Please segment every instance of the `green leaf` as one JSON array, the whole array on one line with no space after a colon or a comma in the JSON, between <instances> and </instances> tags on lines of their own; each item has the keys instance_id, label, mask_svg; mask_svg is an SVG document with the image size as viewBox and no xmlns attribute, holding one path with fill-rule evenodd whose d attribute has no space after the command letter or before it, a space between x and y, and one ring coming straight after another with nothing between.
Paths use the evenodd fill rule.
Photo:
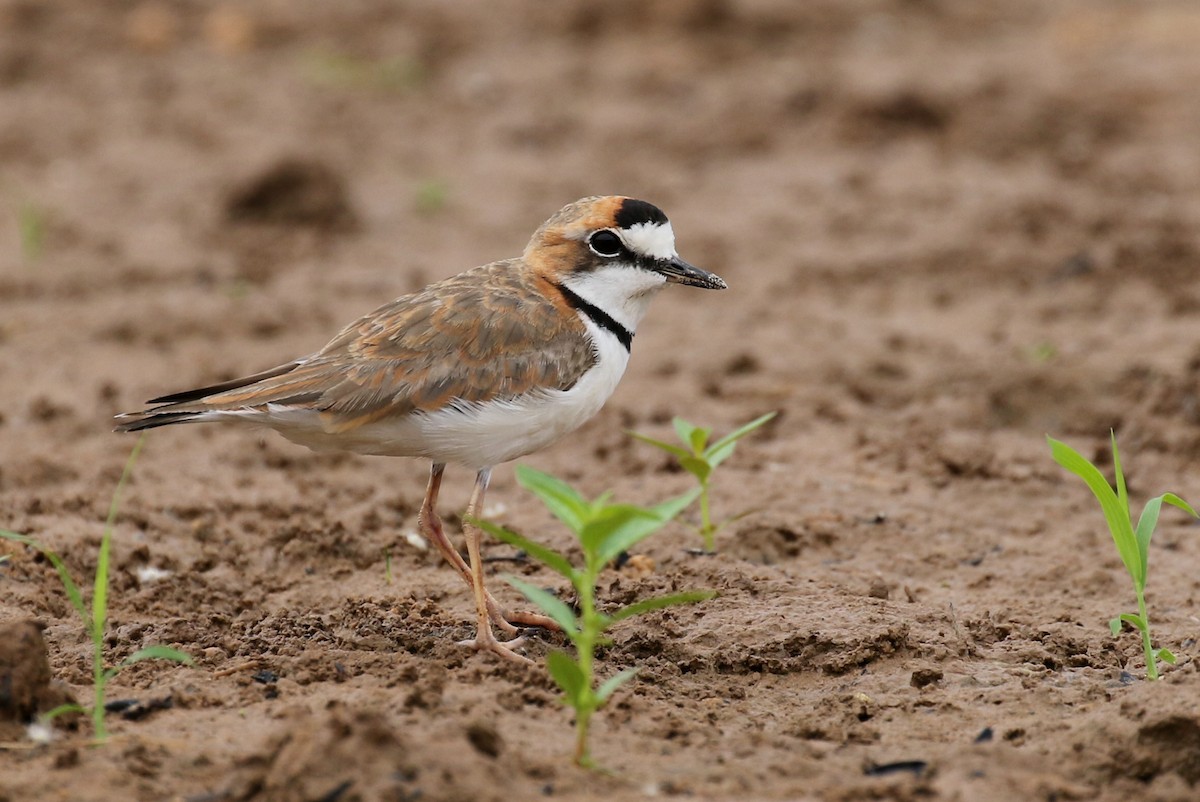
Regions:
<instances>
[{"instance_id":1,"label":"green leaf","mask_svg":"<svg viewBox=\"0 0 1200 802\"><path fill-rule=\"evenodd\" d=\"M690 452L678 446L661 441L633 431L627 431L628 434L636 439L669 453L678 458L691 456Z\"/></svg>"},{"instance_id":2,"label":"green leaf","mask_svg":"<svg viewBox=\"0 0 1200 802\"><path fill-rule=\"evenodd\" d=\"M107 524L101 539L94 580L91 615L92 619L92 636L94 640L102 639L106 623L108 579L111 545L111 526Z\"/></svg>"},{"instance_id":3,"label":"green leaf","mask_svg":"<svg viewBox=\"0 0 1200 802\"><path fill-rule=\"evenodd\" d=\"M1146 631L1147 625L1140 615L1126 613L1120 615L1119 619L1124 622L1129 624L1138 630L1143 632Z\"/></svg>"},{"instance_id":4,"label":"green leaf","mask_svg":"<svg viewBox=\"0 0 1200 802\"><path fill-rule=\"evenodd\" d=\"M680 465L687 471L697 478L698 481L703 484L707 481L712 472L713 467L708 461L701 457L688 455L679 458Z\"/></svg>"},{"instance_id":5,"label":"green leaf","mask_svg":"<svg viewBox=\"0 0 1200 802\"><path fill-rule=\"evenodd\" d=\"M761 416L740 427L731 433L720 439L711 445L708 450L710 454L729 445L738 441L754 430L762 426L775 417L779 413L776 411L772 411Z\"/></svg>"},{"instance_id":6,"label":"green leaf","mask_svg":"<svg viewBox=\"0 0 1200 802\"><path fill-rule=\"evenodd\" d=\"M704 456L712 469L714 469L726 460L733 453L737 443L732 441L717 448L711 448L706 451Z\"/></svg>"},{"instance_id":7,"label":"green leaf","mask_svg":"<svg viewBox=\"0 0 1200 802\"><path fill-rule=\"evenodd\" d=\"M29 536L5 530L0 530L0 538L22 543L38 550L52 565L58 574L70 602L80 616L85 628L90 635L92 626L91 616L84 603L82 595L65 564L57 554L36 540Z\"/></svg>"},{"instance_id":8,"label":"green leaf","mask_svg":"<svg viewBox=\"0 0 1200 802\"><path fill-rule=\"evenodd\" d=\"M1148 562L1148 550L1152 536L1157 524L1164 496L1159 496L1148 501L1143 509L1138 522L1135 535L1138 548L1140 564L1143 574L1147 574Z\"/></svg>"},{"instance_id":9,"label":"green leaf","mask_svg":"<svg viewBox=\"0 0 1200 802\"><path fill-rule=\"evenodd\" d=\"M639 672L638 668L624 670L606 680L600 685L595 694L598 703L603 704L619 687L627 682L635 676Z\"/></svg>"},{"instance_id":10,"label":"green leaf","mask_svg":"<svg viewBox=\"0 0 1200 802\"><path fill-rule=\"evenodd\" d=\"M675 417L672 421L673 426L677 435L685 446L691 446L692 442L693 433L697 428L685 420L679 417Z\"/></svg>"},{"instance_id":11,"label":"green leaf","mask_svg":"<svg viewBox=\"0 0 1200 802\"><path fill-rule=\"evenodd\" d=\"M137 651L127 657L120 663L120 667L126 667L135 663L147 660L156 659L166 660L181 663L187 665L194 665L193 659L185 652L169 647L161 645L153 645Z\"/></svg>"},{"instance_id":12,"label":"green leaf","mask_svg":"<svg viewBox=\"0 0 1200 802\"><path fill-rule=\"evenodd\" d=\"M711 432L709 428L696 427L691 432L689 442L694 454L699 455L703 455Z\"/></svg>"},{"instance_id":13,"label":"green leaf","mask_svg":"<svg viewBox=\"0 0 1200 802\"><path fill-rule=\"evenodd\" d=\"M608 529L606 533L599 539L597 551L600 563L606 563L658 530L694 501L700 492L700 488L694 488L680 496L647 509L621 506L617 507L637 512L623 518Z\"/></svg>"},{"instance_id":14,"label":"green leaf","mask_svg":"<svg viewBox=\"0 0 1200 802\"><path fill-rule=\"evenodd\" d=\"M1162 503L1167 503L1184 510L1195 517L1200 517L1197 513L1188 503L1178 496L1172 493L1167 493L1149 500L1143 509L1136 528L1136 538L1144 577L1148 572L1148 549L1159 518Z\"/></svg>"},{"instance_id":15,"label":"green leaf","mask_svg":"<svg viewBox=\"0 0 1200 802\"><path fill-rule=\"evenodd\" d=\"M1155 658L1171 665L1176 665L1177 661L1176 657L1172 652L1165 648L1160 648L1155 653Z\"/></svg>"},{"instance_id":16,"label":"green leaf","mask_svg":"<svg viewBox=\"0 0 1200 802\"><path fill-rule=\"evenodd\" d=\"M516 467L516 476L519 484L539 497L548 509L574 532L579 534L587 517L589 505L574 489L557 478L529 467L521 465Z\"/></svg>"},{"instance_id":17,"label":"green leaf","mask_svg":"<svg viewBox=\"0 0 1200 802\"><path fill-rule=\"evenodd\" d=\"M1194 517L1200 518L1200 514L1190 505L1180 497L1173 493L1167 493L1162 496L1163 501L1176 507L1182 509L1190 514Z\"/></svg>"},{"instance_id":18,"label":"green leaf","mask_svg":"<svg viewBox=\"0 0 1200 802\"><path fill-rule=\"evenodd\" d=\"M101 540L94 580L94 587L92 601L92 640L97 641L103 637L106 624L109 569L111 550L111 540L119 508L122 493L131 476L135 464L147 436L143 433L136 441L126 462L111 499Z\"/></svg>"},{"instance_id":19,"label":"green leaf","mask_svg":"<svg viewBox=\"0 0 1200 802\"><path fill-rule=\"evenodd\" d=\"M512 576L506 576L505 580L523 594L533 603L540 608L557 623L561 626L568 636L573 638L579 633L575 615L569 606L552 594L536 586Z\"/></svg>"},{"instance_id":20,"label":"green leaf","mask_svg":"<svg viewBox=\"0 0 1200 802\"><path fill-rule=\"evenodd\" d=\"M759 512L764 508L757 507L744 510L728 517L719 522L715 528L718 531L735 522L755 513Z\"/></svg>"},{"instance_id":21,"label":"green leaf","mask_svg":"<svg viewBox=\"0 0 1200 802\"><path fill-rule=\"evenodd\" d=\"M716 591L687 591L638 601L619 609L608 617L613 623L652 611L676 605L694 603L711 599L718 595Z\"/></svg>"},{"instance_id":22,"label":"green leaf","mask_svg":"<svg viewBox=\"0 0 1200 802\"><path fill-rule=\"evenodd\" d=\"M555 572L573 581L575 576L575 570L567 559L558 553L517 533L513 532L488 521L468 517L464 519L466 523L477 526L497 539L526 553Z\"/></svg>"},{"instance_id":23,"label":"green leaf","mask_svg":"<svg viewBox=\"0 0 1200 802\"><path fill-rule=\"evenodd\" d=\"M610 543L623 543L632 539L633 544L662 527L663 523L653 511L632 505L620 504L609 506L600 511L593 519L586 524L580 538L586 553L593 555L601 565L616 557L621 551L626 550L628 546L619 547L614 550Z\"/></svg>"},{"instance_id":24,"label":"green leaf","mask_svg":"<svg viewBox=\"0 0 1200 802\"><path fill-rule=\"evenodd\" d=\"M1110 435L1115 478L1117 487L1118 502L1125 511L1127 518L1132 519L1128 502L1128 497L1126 485L1120 460L1115 431L1110 428Z\"/></svg>"},{"instance_id":25,"label":"green leaf","mask_svg":"<svg viewBox=\"0 0 1200 802\"><path fill-rule=\"evenodd\" d=\"M691 504L702 492L701 488L693 488L679 496L660 503L648 509L662 519L664 524L670 521Z\"/></svg>"},{"instance_id":26,"label":"green leaf","mask_svg":"<svg viewBox=\"0 0 1200 802\"><path fill-rule=\"evenodd\" d=\"M84 713L85 711L83 707L76 703L66 703L57 706L46 712L39 715L38 720L48 722L62 715L73 713Z\"/></svg>"},{"instance_id":27,"label":"green leaf","mask_svg":"<svg viewBox=\"0 0 1200 802\"><path fill-rule=\"evenodd\" d=\"M1054 458L1059 464L1085 481L1099 502L1120 557L1138 589L1144 588L1145 575L1142 569L1137 542L1126 506L1122 506L1119 498L1102 474L1092 463L1066 444L1047 437Z\"/></svg>"},{"instance_id":28,"label":"green leaf","mask_svg":"<svg viewBox=\"0 0 1200 802\"><path fill-rule=\"evenodd\" d=\"M1122 622L1120 617L1115 617L1109 621L1110 630L1113 636L1117 636L1120 634L1122 627Z\"/></svg>"},{"instance_id":29,"label":"green leaf","mask_svg":"<svg viewBox=\"0 0 1200 802\"><path fill-rule=\"evenodd\" d=\"M559 651L550 651L546 658L547 668L551 676L566 695L568 703L578 710L583 700L583 696L587 683L581 668L573 659L563 652Z\"/></svg>"}]
</instances>

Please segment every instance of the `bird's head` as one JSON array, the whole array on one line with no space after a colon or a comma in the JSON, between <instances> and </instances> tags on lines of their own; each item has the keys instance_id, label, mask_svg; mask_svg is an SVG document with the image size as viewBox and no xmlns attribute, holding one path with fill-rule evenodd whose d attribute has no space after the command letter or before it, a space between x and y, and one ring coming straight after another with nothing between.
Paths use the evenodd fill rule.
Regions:
<instances>
[{"instance_id":1,"label":"bird's head","mask_svg":"<svg viewBox=\"0 0 1200 802\"><path fill-rule=\"evenodd\" d=\"M726 289L724 279L681 260L676 251L673 229L666 215L657 207L645 201L621 196L594 196L579 200L558 211L535 232L525 250L524 259L535 271L556 284L564 284L578 291L589 286L607 288L608 292L623 291L630 297L650 293L670 282L710 289Z\"/></svg>"}]
</instances>

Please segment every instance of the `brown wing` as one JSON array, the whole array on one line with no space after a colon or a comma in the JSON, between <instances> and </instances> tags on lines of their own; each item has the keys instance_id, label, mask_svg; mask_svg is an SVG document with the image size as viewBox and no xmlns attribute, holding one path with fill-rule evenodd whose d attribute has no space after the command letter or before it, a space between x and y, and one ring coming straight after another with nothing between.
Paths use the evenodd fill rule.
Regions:
<instances>
[{"instance_id":1,"label":"brown wing","mask_svg":"<svg viewBox=\"0 0 1200 802\"><path fill-rule=\"evenodd\" d=\"M328 431L345 431L372 421L417 410L435 410L453 401L478 402L510 398L538 389L569 390L597 359L578 316L554 289L510 260L479 267L392 302L349 325L315 355L252 377L216 386L212 394L182 393L160 399L166 404L147 412L162 415L283 405L320 411Z\"/></svg>"}]
</instances>

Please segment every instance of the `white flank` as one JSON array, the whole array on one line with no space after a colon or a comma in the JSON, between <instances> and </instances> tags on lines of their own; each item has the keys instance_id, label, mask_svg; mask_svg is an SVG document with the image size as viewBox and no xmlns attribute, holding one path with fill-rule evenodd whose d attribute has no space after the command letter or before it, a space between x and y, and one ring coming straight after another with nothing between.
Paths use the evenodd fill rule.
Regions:
<instances>
[{"instance_id":1,"label":"white flank","mask_svg":"<svg viewBox=\"0 0 1200 802\"><path fill-rule=\"evenodd\" d=\"M676 256L675 239L671 223L661 223L642 222L625 229L616 230L631 251L658 259L669 259Z\"/></svg>"}]
</instances>

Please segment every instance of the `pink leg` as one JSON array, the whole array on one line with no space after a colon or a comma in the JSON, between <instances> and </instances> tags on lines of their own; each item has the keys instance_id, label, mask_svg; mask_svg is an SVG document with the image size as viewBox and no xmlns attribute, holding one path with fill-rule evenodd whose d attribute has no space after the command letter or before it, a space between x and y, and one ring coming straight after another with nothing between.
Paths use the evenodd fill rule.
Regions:
<instances>
[{"instance_id":1,"label":"pink leg","mask_svg":"<svg viewBox=\"0 0 1200 802\"><path fill-rule=\"evenodd\" d=\"M467 564L444 533L442 523L435 510L445 465L436 463L432 466L427 492L418 516L418 526L423 535L435 546L444 559L454 567L464 581L474 589L475 584L471 568ZM550 618L536 614L524 612L510 612L501 607L485 588L485 601L490 618L503 633L516 636L520 631L513 623L529 626L535 626L558 632L561 628Z\"/></svg>"},{"instance_id":2,"label":"pink leg","mask_svg":"<svg viewBox=\"0 0 1200 802\"><path fill-rule=\"evenodd\" d=\"M480 650L486 650L508 659L526 663L533 663L529 659L513 651L512 647L520 644L522 639L518 638L505 644L496 639L491 626L491 617L482 569L481 546L482 531L476 526L464 522L464 531L466 536L472 582L476 602L478 623L477 635L474 639L462 643ZM475 485L466 512L467 519L474 519L481 508L490 478L490 468L484 468L478 472Z\"/></svg>"}]
</instances>

